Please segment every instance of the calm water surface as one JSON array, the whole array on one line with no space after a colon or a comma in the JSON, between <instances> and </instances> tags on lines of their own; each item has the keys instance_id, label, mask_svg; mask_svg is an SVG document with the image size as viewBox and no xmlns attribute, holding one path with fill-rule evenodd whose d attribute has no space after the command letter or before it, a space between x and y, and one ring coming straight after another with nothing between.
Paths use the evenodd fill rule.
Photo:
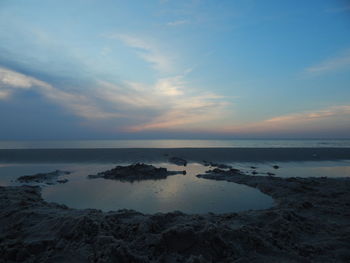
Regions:
<instances>
[{"instance_id":1,"label":"calm water surface","mask_svg":"<svg viewBox=\"0 0 350 263\"><path fill-rule=\"evenodd\" d=\"M57 169L72 171L70 175L65 176L69 181L68 183L49 186L44 186L42 192L46 200L65 204L74 208L96 208L106 211L127 208L146 213L167 212L178 210L188 213L203 213L212 212L216 213L235 212L252 209L263 209L273 206L273 201L270 197L251 187L223 181L218 181L196 178L197 174L203 173L209 168L197 163L190 163L186 168L166 163L158 163L152 164L159 167L165 167L171 170L187 170L187 175L173 175L161 180L146 180L133 183L102 179L87 179L87 174L94 174L115 167L116 164L4 164L0 165L0 185L16 185L12 180L22 175L33 174L40 172L47 172ZM263 163L230 163L235 167L249 174L257 170L258 175L265 176L267 172L271 172L280 177L350 177L350 160L343 161L301 162ZM279 169L274 169L272 165L279 165Z\"/></svg>"},{"instance_id":2,"label":"calm water surface","mask_svg":"<svg viewBox=\"0 0 350 263\"><path fill-rule=\"evenodd\" d=\"M168 212L178 210L188 213L203 213L212 212L216 213L235 212L251 209L264 209L273 206L273 199L254 188L238 184L197 178L195 175L205 172L208 168L193 162L186 167L187 175L173 175L161 180L146 180L133 183L102 179L86 179L87 175L113 168L116 164L60 164L50 165L46 164L38 165L5 165L0 165L0 184L5 185L16 184L12 180L22 175L51 171L57 169L72 171L72 174L64 177L70 180L65 184L60 184L43 187L42 193L45 200L64 204L74 208L93 208L105 210L132 209L145 213ZM182 166L170 165L166 164L153 164L157 166L165 167L171 170L185 170Z\"/></svg>"}]
</instances>

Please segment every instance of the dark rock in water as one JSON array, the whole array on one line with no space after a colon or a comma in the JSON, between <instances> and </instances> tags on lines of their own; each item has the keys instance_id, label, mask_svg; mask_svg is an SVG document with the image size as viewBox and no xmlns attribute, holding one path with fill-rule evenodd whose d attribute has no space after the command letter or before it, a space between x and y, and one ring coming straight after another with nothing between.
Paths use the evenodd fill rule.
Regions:
<instances>
[{"instance_id":1,"label":"dark rock in water","mask_svg":"<svg viewBox=\"0 0 350 263\"><path fill-rule=\"evenodd\" d=\"M61 183L61 184L69 182L68 181L68 179L61 179L56 181L58 182L56 183Z\"/></svg>"},{"instance_id":2,"label":"dark rock in water","mask_svg":"<svg viewBox=\"0 0 350 263\"><path fill-rule=\"evenodd\" d=\"M224 164L215 163L211 163L212 168L213 167L216 167L222 169L231 169L232 167L232 166Z\"/></svg>"},{"instance_id":3,"label":"dark rock in water","mask_svg":"<svg viewBox=\"0 0 350 263\"><path fill-rule=\"evenodd\" d=\"M154 179L165 179L168 175L182 174L186 174L186 171L169 171L165 168L157 168L153 166L142 163L137 163L132 165L126 166L117 166L113 169L102 172L95 175L90 175L87 177L91 179L96 178L101 178L118 180L123 181L130 181L130 182L143 180Z\"/></svg>"},{"instance_id":4,"label":"dark rock in water","mask_svg":"<svg viewBox=\"0 0 350 263\"><path fill-rule=\"evenodd\" d=\"M242 175L242 172L238 169L232 168L228 171L223 170L219 168L214 168L214 169L206 171L205 173L210 174L219 174L223 173L228 172L233 175L236 174Z\"/></svg>"},{"instance_id":5,"label":"dark rock in water","mask_svg":"<svg viewBox=\"0 0 350 263\"><path fill-rule=\"evenodd\" d=\"M216 163L204 161L203 160L204 166L209 166L216 167L222 169L229 169L233 167L230 165Z\"/></svg>"},{"instance_id":6,"label":"dark rock in water","mask_svg":"<svg viewBox=\"0 0 350 263\"><path fill-rule=\"evenodd\" d=\"M273 168L275 169L279 169L279 166L278 165L274 165Z\"/></svg>"},{"instance_id":7,"label":"dark rock in water","mask_svg":"<svg viewBox=\"0 0 350 263\"><path fill-rule=\"evenodd\" d=\"M204 160L203 161L203 165L206 166L210 166L210 162L208 162Z\"/></svg>"},{"instance_id":8,"label":"dark rock in water","mask_svg":"<svg viewBox=\"0 0 350 263\"><path fill-rule=\"evenodd\" d=\"M57 178L63 175L67 175L71 173L67 171L63 171L57 170L52 172L46 173L40 173L32 175L27 175L19 177L16 181L20 183L42 183L49 184L64 183L68 182L68 179L59 179Z\"/></svg>"},{"instance_id":9,"label":"dark rock in water","mask_svg":"<svg viewBox=\"0 0 350 263\"><path fill-rule=\"evenodd\" d=\"M224 170L217 168L214 169L206 171L206 173L219 173L226 172Z\"/></svg>"},{"instance_id":10,"label":"dark rock in water","mask_svg":"<svg viewBox=\"0 0 350 263\"><path fill-rule=\"evenodd\" d=\"M232 167L229 171L229 173L234 174L238 174L242 175L243 174L241 170L233 168Z\"/></svg>"},{"instance_id":11,"label":"dark rock in water","mask_svg":"<svg viewBox=\"0 0 350 263\"><path fill-rule=\"evenodd\" d=\"M169 157L169 162L180 166L185 166L187 165L187 161L184 159L177 157L171 157L170 159Z\"/></svg>"},{"instance_id":12,"label":"dark rock in water","mask_svg":"<svg viewBox=\"0 0 350 263\"><path fill-rule=\"evenodd\" d=\"M276 174L269 172L265 173L269 176L274 176Z\"/></svg>"},{"instance_id":13,"label":"dark rock in water","mask_svg":"<svg viewBox=\"0 0 350 263\"><path fill-rule=\"evenodd\" d=\"M254 175L258 174L258 172L256 171L252 171L253 176Z\"/></svg>"}]
</instances>

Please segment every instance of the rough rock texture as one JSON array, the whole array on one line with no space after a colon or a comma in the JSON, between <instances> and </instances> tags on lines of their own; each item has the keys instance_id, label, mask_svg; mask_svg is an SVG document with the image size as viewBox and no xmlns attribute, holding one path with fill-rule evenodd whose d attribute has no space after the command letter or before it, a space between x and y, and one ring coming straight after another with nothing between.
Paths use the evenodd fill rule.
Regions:
<instances>
[{"instance_id":1,"label":"rough rock texture","mask_svg":"<svg viewBox=\"0 0 350 263\"><path fill-rule=\"evenodd\" d=\"M60 176L69 174L71 173L67 171L63 171L57 170L52 172L46 173L40 173L32 175L27 175L19 177L16 181L20 183L24 183L37 184L42 183L49 184L64 183L68 182L68 179L59 179Z\"/></svg>"},{"instance_id":2,"label":"rough rock texture","mask_svg":"<svg viewBox=\"0 0 350 263\"><path fill-rule=\"evenodd\" d=\"M208 166L215 167L222 169L229 169L233 167L230 165L217 163L211 162L203 161L204 166Z\"/></svg>"},{"instance_id":3,"label":"rough rock texture","mask_svg":"<svg viewBox=\"0 0 350 263\"><path fill-rule=\"evenodd\" d=\"M150 215L145 215L134 211L126 210L105 213L98 210L84 210L70 209L65 206L46 202L41 198L39 187L28 186L12 187L0 187L0 262L150 262L183 262L187 263L228 262L350 262L350 178L335 179L319 178L297 178L283 179L275 177L249 176L230 171L219 171L198 176L204 178L230 181L255 187L272 196L276 201L276 206L266 210L223 214L187 215L180 212Z\"/></svg>"},{"instance_id":4,"label":"rough rock texture","mask_svg":"<svg viewBox=\"0 0 350 263\"><path fill-rule=\"evenodd\" d=\"M153 179L151 180L160 179L165 179L168 175L183 174L187 173L184 171L169 171L165 168L157 168L151 165L140 163L126 166L117 166L113 169L102 172L95 175L89 175L88 178L92 179L97 178L101 178L132 182L135 181L146 180Z\"/></svg>"}]
</instances>

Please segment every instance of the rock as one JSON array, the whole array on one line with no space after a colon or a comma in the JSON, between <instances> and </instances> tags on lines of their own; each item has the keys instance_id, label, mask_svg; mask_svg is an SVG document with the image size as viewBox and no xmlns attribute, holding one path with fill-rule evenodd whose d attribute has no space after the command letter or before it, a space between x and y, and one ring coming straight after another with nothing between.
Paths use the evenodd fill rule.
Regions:
<instances>
[{"instance_id":1,"label":"rock","mask_svg":"<svg viewBox=\"0 0 350 263\"><path fill-rule=\"evenodd\" d=\"M279 169L279 166L278 165L274 165L273 168L275 169Z\"/></svg>"},{"instance_id":2,"label":"rock","mask_svg":"<svg viewBox=\"0 0 350 263\"><path fill-rule=\"evenodd\" d=\"M57 170L52 172L46 173L40 173L32 175L30 175L20 176L16 181L20 183L42 183L49 184L64 183L68 182L68 179L59 179L57 178L63 175L67 175L71 173L67 171L63 171Z\"/></svg>"},{"instance_id":3,"label":"rock","mask_svg":"<svg viewBox=\"0 0 350 263\"><path fill-rule=\"evenodd\" d=\"M230 165L215 163L211 163L212 168L213 167L216 167L222 169L230 169L233 167Z\"/></svg>"},{"instance_id":4,"label":"rock","mask_svg":"<svg viewBox=\"0 0 350 263\"><path fill-rule=\"evenodd\" d=\"M158 179L164 179L170 175L181 174L185 174L187 171L169 171L165 168L157 168L153 166L142 163L137 163L132 165L126 166L117 166L113 169L102 172L95 175L90 175L87 177L91 179L98 178L111 179L116 180L133 182L134 181L146 180L153 179L153 180Z\"/></svg>"},{"instance_id":5,"label":"rock","mask_svg":"<svg viewBox=\"0 0 350 263\"><path fill-rule=\"evenodd\" d=\"M187 161L184 159L177 157L171 157L170 159L169 157L169 162L180 166L185 166L187 165Z\"/></svg>"},{"instance_id":6,"label":"rock","mask_svg":"<svg viewBox=\"0 0 350 263\"><path fill-rule=\"evenodd\" d=\"M203 160L204 166L209 166L216 167L222 169L229 169L233 167L230 165L223 164L210 162L204 161Z\"/></svg>"}]
</instances>

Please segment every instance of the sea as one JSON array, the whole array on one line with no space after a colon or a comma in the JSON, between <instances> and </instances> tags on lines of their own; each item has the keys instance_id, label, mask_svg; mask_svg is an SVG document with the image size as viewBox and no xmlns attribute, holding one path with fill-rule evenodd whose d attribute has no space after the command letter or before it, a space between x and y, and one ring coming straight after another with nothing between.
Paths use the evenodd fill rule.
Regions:
<instances>
[{"instance_id":1,"label":"sea","mask_svg":"<svg viewBox=\"0 0 350 263\"><path fill-rule=\"evenodd\" d=\"M148 139L146 140L78 140L32 141L0 141L0 149L62 149L107 148L188 148L186 147L195 148L225 147L250 148L306 148L333 147L350 148L350 139L242 139L220 140L171 140L152 140Z\"/></svg>"}]
</instances>

